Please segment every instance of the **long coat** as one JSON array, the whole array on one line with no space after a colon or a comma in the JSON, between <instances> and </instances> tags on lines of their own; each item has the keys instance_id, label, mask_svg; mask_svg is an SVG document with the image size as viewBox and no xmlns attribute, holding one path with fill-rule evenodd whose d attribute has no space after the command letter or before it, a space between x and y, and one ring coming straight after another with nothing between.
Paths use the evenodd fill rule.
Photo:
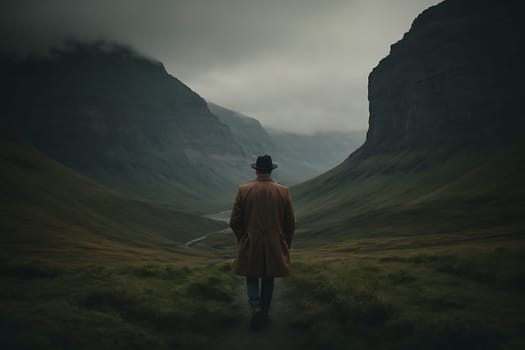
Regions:
<instances>
[{"instance_id":1,"label":"long coat","mask_svg":"<svg viewBox=\"0 0 525 350\"><path fill-rule=\"evenodd\" d=\"M259 174L257 179L245 185L241 185L238 189L231 215L230 226L236 235L238 243L236 265L236 272L241 275L252 277L275 277L288 275L291 271L290 250L295 227L295 218L290 195L288 188L273 181L269 175Z\"/></svg>"}]
</instances>

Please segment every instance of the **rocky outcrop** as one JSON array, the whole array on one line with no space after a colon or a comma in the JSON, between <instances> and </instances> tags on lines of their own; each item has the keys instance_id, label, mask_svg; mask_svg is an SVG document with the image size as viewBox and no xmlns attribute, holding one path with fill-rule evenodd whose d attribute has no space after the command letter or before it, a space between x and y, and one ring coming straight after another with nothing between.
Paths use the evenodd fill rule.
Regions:
<instances>
[{"instance_id":1,"label":"rocky outcrop","mask_svg":"<svg viewBox=\"0 0 525 350\"><path fill-rule=\"evenodd\" d=\"M168 74L161 63L142 57L122 46L104 43L86 44L72 43L64 49L52 51L48 57L32 58L21 61L2 62L2 122L6 128L53 158L95 178L116 189L153 199L186 204L223 193L231 198L237 183L245 179L234 170L246 165L246 157L227 126L210 113L204 100L180 81Z\"/></svg>"},{"instance_id":2,"label":"rocky outcrop","mask_svg":"<svg viewBox=\"0 0 525 350\"><path fill-rule=\"evenodd\" d=\"M416 18L410 29L398 43L392 44L390 54L377 65L369 76L369 129L366 142L359 154L366 155L387 151L404 149L446 147L462 147L470 145L505 142L519 136L525 124L522 112L522 68L524 60L521 36L524 31L520 1L509 0L499 1L447 0L428 9Z\"/></svg>"}]
</instances>

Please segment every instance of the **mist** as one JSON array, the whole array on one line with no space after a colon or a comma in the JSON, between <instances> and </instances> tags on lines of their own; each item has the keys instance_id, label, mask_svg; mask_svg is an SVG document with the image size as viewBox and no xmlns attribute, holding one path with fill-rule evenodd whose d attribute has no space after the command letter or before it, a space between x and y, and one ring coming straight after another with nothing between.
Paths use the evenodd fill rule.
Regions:
<instances>
[{"instance_id":1,"label":"mist","mask_svg":"<svg viewBox=\"0 0 525 350\"><path fill-rule=\"evenodd\" d=\"M246 1L240 0L212 1L92 1L88 2L58 0L52 1L3 1L1 16L2 51L21 53L46 52L50 46L60 46L65 37L80 40L108 40L130 45L144 55L162 61L169 73L178 78L207 100L257 118L266 127L302 133L312 133L318 131L346 131L367 129L368 120L367 77L371 70L389 51L390 45L400 39L409 28L413 19L426 8L439 2L435 0L355 1Z\"/></svg>"}]
</instances>

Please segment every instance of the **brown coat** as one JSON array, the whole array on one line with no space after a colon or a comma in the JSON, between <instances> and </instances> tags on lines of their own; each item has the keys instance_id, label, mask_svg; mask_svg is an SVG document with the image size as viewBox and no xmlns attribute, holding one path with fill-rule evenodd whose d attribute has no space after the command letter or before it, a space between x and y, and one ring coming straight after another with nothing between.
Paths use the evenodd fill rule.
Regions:
<instances>
[{"instance_id":1,"label":"brown coat","mask_svg":"<svg viewBox=\"0 0 525 350\"><path fill-rule=\"evenodd\" d=\"M295 227L295 217L288 188L273 181L269 175L259 174L256 180L239 187L231 213L230 226L236 235L238 242L236 265L236 272L241 275L252 277L275 277L288 275L291 270L291 266L289 250L292 240Z\"/></svg>"}]
</instances>

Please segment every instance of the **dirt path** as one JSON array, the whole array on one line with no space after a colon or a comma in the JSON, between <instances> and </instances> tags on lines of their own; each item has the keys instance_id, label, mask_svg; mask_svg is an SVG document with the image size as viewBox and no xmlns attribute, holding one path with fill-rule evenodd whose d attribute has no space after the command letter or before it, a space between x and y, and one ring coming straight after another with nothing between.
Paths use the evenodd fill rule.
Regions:
<instances>
[{"instance_id":1,"label":"dirt path","mask_svg":"<svg viewBox=\"0 0 525 350\"><path fill-rule=\"evenodd\" d=\"M260 330L254 332L249 330L249 321L251 317L251 309L247 303L246 288L244 284L239 289L238 298L245 306L241 308L239 317L241 321L231 328L226 330L223 335L216 339L213 348L216 349L239 350L256 350L260 349L271 350L286 350L301 349L305 347L302 341L302 336L300 332L290 327L292 313L292 309L284 294L284 288L286 281L278 277L275 281L273 299L270 314L269 321L266 327Z\"/></svg>"},{"instance_id":2,"label":"dirt path","mask_svg":"<svg viewBox=\"0 0 525 350\"><path fill-rule=\"evenodd\" d=\"M210 350L282 350L304 349L303 336L299 330L291 328L292 315L293 310L285 295L286 278L275 278L273 298L268 323L263 329L254 332L249 330L249 322L252 316L252 311L247 302L246 287L244 279L238 289L236 297L242 306L239 311L238 318L240 321L230 328L225 329L220 336L216 338ZM190 247L194 244L206 239L213 235L217 235L224 234L233 235L232 231L228 228L220 231L212 232L186 242L185 246ZM209 218L220 221L229 222L230 209L222 212L205 216Z\"/></svg>"}]
</instances>

